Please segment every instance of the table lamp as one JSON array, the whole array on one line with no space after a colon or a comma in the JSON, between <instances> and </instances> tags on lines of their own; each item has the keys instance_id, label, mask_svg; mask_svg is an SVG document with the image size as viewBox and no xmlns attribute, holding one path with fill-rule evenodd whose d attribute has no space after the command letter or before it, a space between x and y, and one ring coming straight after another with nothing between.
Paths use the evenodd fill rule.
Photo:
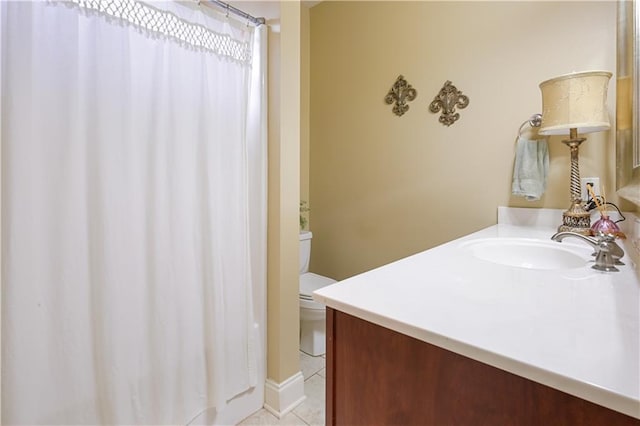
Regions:
<instances>
[{"instance_id":1,"label":"table lamp","mask_svg":"<svg viewBox=\"0 0 640 426\"><path fill-rule=\"evenodd\" d=\"M561 141L570 148L571 159L570 188L571 205L563 214L563 223L559 226L558 231L566 231L589 235L590 229L590 214L586 209L581 197L580 179L578 160L579 145L587 139L577 135L608 130L610 126L606 102L609 80L612 74L606 71L587 71L568 74L553 78L540 83L543 104L542 113L542 122L538 134L545 135L569 135L569 138Z\"/></svg>"}]
</instances>

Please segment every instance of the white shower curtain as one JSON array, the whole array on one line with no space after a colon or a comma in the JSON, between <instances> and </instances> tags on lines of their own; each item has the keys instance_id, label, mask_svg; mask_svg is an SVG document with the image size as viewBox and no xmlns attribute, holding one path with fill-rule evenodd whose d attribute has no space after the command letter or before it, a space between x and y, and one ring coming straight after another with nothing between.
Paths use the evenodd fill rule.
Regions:
<instances>
[{"instance_id":1,"label":"white shower curtain","mask_svg":"<svg viewBox=\"0 0 640 426\"><path fill-rule=\"evenodd\" d=\"M255 327L257 303L264 303L266 232L264 113L261 56L244 57L228 47L248 46L258 53L261 31L201 13L196 6L111 0L111 4L129 3L161 16L195 24L191 29L209 28L204 34L223 44L196 48L185 37L142 29L117 17L66 4L18 1L1 3L2 110L2 424L185 424L209 406L221 409L229 399L256 386L256 370L265 353Z\"/></svg>"}]
</instances>

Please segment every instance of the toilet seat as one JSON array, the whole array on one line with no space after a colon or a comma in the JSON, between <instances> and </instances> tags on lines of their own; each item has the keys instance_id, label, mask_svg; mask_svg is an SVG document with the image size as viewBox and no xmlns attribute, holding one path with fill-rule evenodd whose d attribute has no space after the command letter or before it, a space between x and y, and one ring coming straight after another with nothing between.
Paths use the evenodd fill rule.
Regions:
<instances>
[{"instance_id":1,"label":"toilet seat","mask_svg":"<svg viewBox=\"0 0 640 426\"><path fill-rule=\"evenodd\" d=\"M325 305L314 301L312 295L314 291L337 282L336 280L313 273L306 273L299 276L300 283L299 288L299 293L300 305L302 308L313 309L325 309Z\"/></svg>"}]
</instances>

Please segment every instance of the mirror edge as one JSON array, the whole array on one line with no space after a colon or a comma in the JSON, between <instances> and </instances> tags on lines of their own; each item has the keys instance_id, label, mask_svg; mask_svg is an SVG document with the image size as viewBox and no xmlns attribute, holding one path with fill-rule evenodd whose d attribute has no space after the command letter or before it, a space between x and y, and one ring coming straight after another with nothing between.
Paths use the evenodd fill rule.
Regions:
<instances>
[{"instance_id":1,"label":"mirror edge","mask_svg":"<svg viewBox=\"0 0 640 426\"><path fill-rule=\"evenodd\" d=\"M638 120L638 115L633 112L638 111L639 93L640 56L638 52L639 11L637 7L637 0L619 0L617 7L617 82L616 105L616 187L618 195L640 207L640 132Z\"/></svg>"}]
</instances>

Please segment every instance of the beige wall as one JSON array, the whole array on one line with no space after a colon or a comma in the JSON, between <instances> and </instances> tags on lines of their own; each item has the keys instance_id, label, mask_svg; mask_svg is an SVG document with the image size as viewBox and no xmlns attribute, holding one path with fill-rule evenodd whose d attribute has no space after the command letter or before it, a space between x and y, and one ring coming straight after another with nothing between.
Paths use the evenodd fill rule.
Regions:
<instances>
[{"instance_id":1,"label":"beige wall","mask_svg":"<svg viewBox=\"0 0 640 426\"><path fill-rule=\"evenodd\" d=\"M339 280L496 223L496 209L499 205L560 208L568 207L569 153L558 137L550 139L550 166L548 190L540 202L528 202L510 195L516 132L523 121L541 109L540 81L562 74L591 69L615 70L616 2L363 2L329 1L311 8L310 127L310 196L313 243L311 270ZM614 202L614 131L589 135L580 152L581 176L599 176ZM460 111L461 119L450 127L443 126L427 107L447 79L471 99L468 107ZM405 116L396 117L382 99L400 73L419 91ZM615 79L610 80L609 109L615 114Z\"/></svg>"},{"instance_id":2,"label":"beige wall","mask_svg":"<svg viewBox=\"0 0 640 426\"><path fill-rule=\"evenodd\" d=\"M309 125L310 115L310 95L309 97L310 84L310 9L303 4L301 8L301 28L300 47L301 51L300 76L301 103L300 110L300 199L309 202L309 178L310 144Z\"/></svg>"}]
</instances>

